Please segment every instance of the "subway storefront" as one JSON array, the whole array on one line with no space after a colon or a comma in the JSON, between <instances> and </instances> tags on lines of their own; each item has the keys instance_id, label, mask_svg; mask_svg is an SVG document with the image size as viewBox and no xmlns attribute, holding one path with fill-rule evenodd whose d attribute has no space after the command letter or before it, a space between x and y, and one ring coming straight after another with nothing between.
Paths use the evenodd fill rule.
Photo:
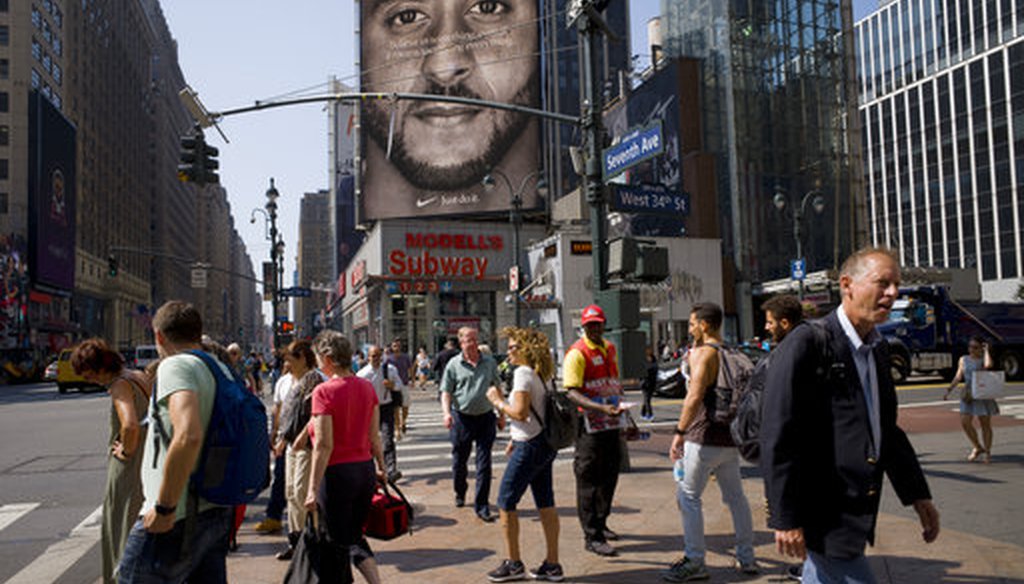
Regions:
<instances>
[{"instance_id":1,"label":"subway storefront","mask_svg":"<svg viewBox=\"0 0 1024 584\"><path fill-rule=\"evenodd\" d=\"M437 221L383 221L376 224L339 279L338 291L344 330L358 345L387 342L397 338L404 339L410 353L424 345L432 355L440 350L446 339L454 336L460 327L470 326L479 330L481 342L491 344L498 353L497 336L502 327L514 324L513 296L509 290L508 275L518 253L524 284L528 281L526 253L512 249L513 227L505 223ZM521 226L520 240L525 243L543 236L543 226ZM523 323L529 322L529 311L524 311Z\"/></svg>"}]
</instances>

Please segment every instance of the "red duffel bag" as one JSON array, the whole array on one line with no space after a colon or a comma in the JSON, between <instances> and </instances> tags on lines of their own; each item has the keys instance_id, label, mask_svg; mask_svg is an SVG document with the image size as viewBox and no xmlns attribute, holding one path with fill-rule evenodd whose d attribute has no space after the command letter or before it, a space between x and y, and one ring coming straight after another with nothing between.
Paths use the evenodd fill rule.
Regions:
<instances>
[{"instance_id":1,"label":"red duffel bag","mask_svg":"<svg viewBox=\"0 0 1024 584\"><path fill-rule=\"evenodd\" d=\"M413 509L396 485L388 480L388 484L379 485L377 491L373 496L364 531L367 536L383 540L391 540L411 531L411 524L413 517ZM390 493L392 489L395 494Z\"/></svg>"}]
</instances>

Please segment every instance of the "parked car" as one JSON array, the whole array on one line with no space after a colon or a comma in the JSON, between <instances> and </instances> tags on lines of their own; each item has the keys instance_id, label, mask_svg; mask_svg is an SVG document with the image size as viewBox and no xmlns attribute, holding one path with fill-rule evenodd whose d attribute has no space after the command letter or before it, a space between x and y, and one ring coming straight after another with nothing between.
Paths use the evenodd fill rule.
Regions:
<instances>
[{"instance_id":1,"label":"parked car","mask_svg":"<svg viewBox=\"0 0 1024 584\"><path fill-rule=\"evenodd\" d=\"M134 359L131 366L137 369L143 370L151 363L159 359L159 354L156 345L140 345L135 350Z\"/></svg>"},{"instance_id":2,"label":"parked car","mask_svg":"<svg viewBox=\"0 0 1024 584\"><path fill-rule=\"evenodd\" d=\"M57 384L59 393L66 393L68 390L76 388L85 391L95 391L102 390L103 388L87 381L73 369L71 362L72 349L65 349L61 351L57 361Z\"/></svg>"}]
</instances>

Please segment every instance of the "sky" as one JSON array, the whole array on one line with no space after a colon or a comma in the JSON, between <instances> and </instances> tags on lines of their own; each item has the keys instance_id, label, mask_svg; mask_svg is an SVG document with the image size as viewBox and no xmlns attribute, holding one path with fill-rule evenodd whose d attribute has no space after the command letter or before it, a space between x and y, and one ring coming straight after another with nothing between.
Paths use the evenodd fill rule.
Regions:
<instances>
[{"instance_id":1,"label":"sky","mask_svg":"<svg viewBox=\"0 0 1024 584\"><path fill-rule=\"evenodd\" d=\"M325 93L330 75L354 84L356 44L354 20L355 10L353 0L297 0L285 3L267 0L162 0L161 4L171 32L177 42L179 63L185 78L209 111L225 110L295 94L307 95ZM250 223L253 208L263 208L271 177L279 192L279 224L285 244L285 283L291 285L295 267L300 201L304 193L328 188L328 116L323 104L308 104L225 117L220 126L231 142L225 144L212 128L206 137L220 149L220 183L226 188L236 226L259 275L261 263L270 257L263 216L256 214L256 224ZM634 54L646 54L646 22L660 12L660 0L632 0L630 16ZM859 20L878 4L873 0L854 0L854 18Z\"/></svg>"}]
</instances>

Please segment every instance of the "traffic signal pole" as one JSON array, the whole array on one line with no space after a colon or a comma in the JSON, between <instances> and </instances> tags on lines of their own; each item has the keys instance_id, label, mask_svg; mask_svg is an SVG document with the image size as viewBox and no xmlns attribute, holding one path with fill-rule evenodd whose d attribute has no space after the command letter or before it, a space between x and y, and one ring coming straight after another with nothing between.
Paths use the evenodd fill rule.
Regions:
<instances>
[{"instance_id":1,"label":"traffic signal pole","mask_svg":"<svg viewBox=\"0 0 1024 584\"><path fill-rule=\"evenodd\" d=\"M602 122L603 98L596 80L599 66L596 48L603 26L591 0L578 0L579 12L576 22L582 63L583 62L580 106L585 156L583 187L590 210L590 225L592 240L593 278L592 292L596 303L599 292L607 288L607 253L605 245L606 235L605 208L606 201L601 162L601 149L603 142L603 126Z\"/></svg>"}]
</instances>

